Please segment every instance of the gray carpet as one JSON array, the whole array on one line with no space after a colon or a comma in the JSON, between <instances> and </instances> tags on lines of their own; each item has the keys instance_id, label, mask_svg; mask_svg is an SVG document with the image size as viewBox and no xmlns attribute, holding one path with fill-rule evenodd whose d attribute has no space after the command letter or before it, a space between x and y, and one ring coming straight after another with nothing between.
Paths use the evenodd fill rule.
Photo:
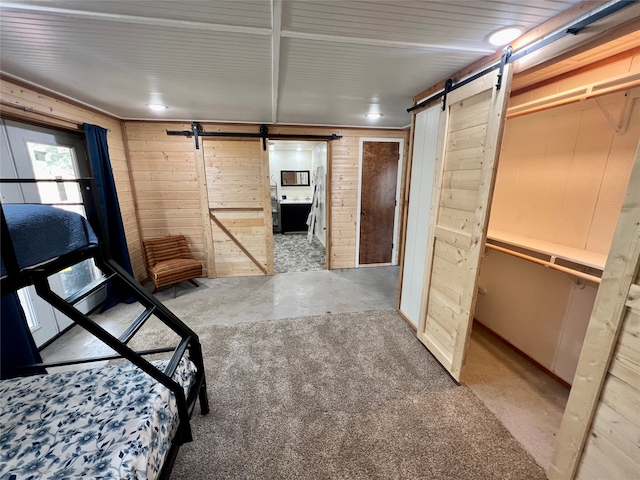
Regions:
<instances>
[{"instance_id":1,"label":"gray carpet","mask_svg":"<svg viewBox=\"0 0 640 480\"><path fill-rule=\"evenodd\" d=\"M199 332L204 351L211 411L206 417L195 412L192 422L194 441L181 447L171 478L175 480L218 479L495 479L546 479L545 473L468 388L457 386L415 337L415 332L393 311L373 311L202 328ZM134 342L163 345L166 339L161 335L141 332Z\"/></svg>"}]
</instances>

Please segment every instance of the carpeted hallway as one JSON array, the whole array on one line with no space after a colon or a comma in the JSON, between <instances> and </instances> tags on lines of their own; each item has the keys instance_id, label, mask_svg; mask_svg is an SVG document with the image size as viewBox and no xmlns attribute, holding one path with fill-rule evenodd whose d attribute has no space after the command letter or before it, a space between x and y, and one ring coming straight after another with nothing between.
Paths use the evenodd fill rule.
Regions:
<instances>
[{"instance_id":1,"label":"carpeted hallway","mask_svg":"<svg viewBox=\"0 0 640 480\"><path fill-rule=\"evenodd\" d=\"M515 479L531 480L546 478L543 471L469 388L455 384L443 369L418 341L413 330L393 311L372 311L239 324L197 327L204 350L211 411L206 417L194 412L193 423L194 441L181 447L171 478L176 480L219 479ZM145 328L133 341L141 346L163 345L169 341L157 328Z\"/></svg>"}]
</instances>

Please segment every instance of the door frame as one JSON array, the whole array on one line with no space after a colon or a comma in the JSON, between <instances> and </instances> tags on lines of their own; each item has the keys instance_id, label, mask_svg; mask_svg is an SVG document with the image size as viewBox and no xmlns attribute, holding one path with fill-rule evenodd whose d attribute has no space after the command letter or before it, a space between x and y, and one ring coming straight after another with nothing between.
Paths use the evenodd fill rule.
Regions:
<instances>
[{"instance_id":1,"label":"door frame","mask_svg":"<svg viewBox=\"0 0 640 480\"><path fill-rule=\"evenodd\" d=\"M359 137L358 183L358 188L356 218L355 268L359 268L360 238L361 197L362 193L362 174L363 146L364 142L394 142L399 144L399 150L398 165L396 183L396 195L395 200L393 238L392 257L390 265L398 265L397 255L399 244L398 234L399 226L400 201L402 177L402 169L404 150L404 138L383 138ZM365 266L376 266L376 264Z\"/></svg>"}]
</instances>

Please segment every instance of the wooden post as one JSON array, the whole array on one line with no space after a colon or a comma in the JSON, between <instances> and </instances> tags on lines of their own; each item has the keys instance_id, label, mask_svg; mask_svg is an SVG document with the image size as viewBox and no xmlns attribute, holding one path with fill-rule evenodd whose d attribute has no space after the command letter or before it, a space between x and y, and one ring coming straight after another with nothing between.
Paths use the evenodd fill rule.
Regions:
<instances>
[{"instance_id":1,"label":"wooden post","mask_svg":"<svg viewBox=\"0 0 640 480\"><path fill-rule=\"evenodd\" d=\"M568 401L557 438L556 447L548 473L549 480L573 480L579 464L617 342L624 317L628 307L627 299L634 296L631 287L640 267L640 146L639 146L624 201L591 317Z\"/></svg>"}]
</instances>

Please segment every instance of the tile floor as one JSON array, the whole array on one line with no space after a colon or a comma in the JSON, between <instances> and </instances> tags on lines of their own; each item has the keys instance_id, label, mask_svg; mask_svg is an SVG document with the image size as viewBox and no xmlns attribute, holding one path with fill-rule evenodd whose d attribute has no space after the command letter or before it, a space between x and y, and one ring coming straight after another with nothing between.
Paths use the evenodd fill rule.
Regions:
<instances>
[{"instance_id":1,"label":"tile floor","mask_svg":"<svg viewBox=\"0 0 640 480\"><path fill-rule=\"evenodd\" d=\"M308 242L306 233L302 234L288 233L286 234L274 234L274 253L275 273L302 272L324 270L326 269L326 261L325 248L315 236L312 239L312 243Z\"/></svg>"}]
</instances>

